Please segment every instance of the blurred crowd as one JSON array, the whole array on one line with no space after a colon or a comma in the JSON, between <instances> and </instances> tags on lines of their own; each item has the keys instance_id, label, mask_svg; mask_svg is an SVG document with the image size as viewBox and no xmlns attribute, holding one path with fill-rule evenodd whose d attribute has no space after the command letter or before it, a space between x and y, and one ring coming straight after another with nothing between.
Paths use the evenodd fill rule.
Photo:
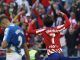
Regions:
<instances>
[{"instance_id":1,"label":"blurred crowd","mask_svg":"<svg viewBox=\"0 0 80 60\"><path fill-rule=\"evenodd\" d=\"M41 35L37 35L29 34L27 31L28 26L29 24L32 20L36 20L36 22L34 26L34 28L38 28L42 27L43 23L42 22L46 15L50 15L53 19L54 20L53 27L60 25L64 23L64 18L60 15L58 15L58 11L61 11L65 13L68 17L71 23L70 28L67 29L61 32L62 35L60 39L61 44L64 54L64 56L68 56L71 57L75 56L76 57L80 57L80 0L66 0L68 1L64 0L0 0L0 16L4 15L8 16L8 17L12 23L14 23L20 26L24 30L26 39L27 42L26 42L30 50L30 53L33 60L39 60L40 58L40 60L45 56L46 58L46 51L44 43L43 44L43 39ZM4 29L2 28L0 28L0 42L2 41L4 33L3 34ZM33 53L34 51L34 55Z\"/></svg>"}]
</instances>

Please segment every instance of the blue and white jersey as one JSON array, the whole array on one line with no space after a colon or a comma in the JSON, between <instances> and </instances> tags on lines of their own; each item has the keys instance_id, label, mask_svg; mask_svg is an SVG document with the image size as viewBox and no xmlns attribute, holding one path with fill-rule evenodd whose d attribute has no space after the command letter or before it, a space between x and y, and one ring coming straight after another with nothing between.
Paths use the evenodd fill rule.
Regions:
<instances>
[{"instance_id":1,"label":"blue and white jersey","mask_svg":"<svg viewBox=\"0 0 80 60\"><path fill-rule=\"evenodd\" d=\"M14 46L14 49L13 50L17 52L20 52L18 51L22 49L22 44L26 43L25 37L22 29L18 26L12 23L13 24L11 24L5 29L4 36L3 40L6 40L8 44L8 47L6 48L13 48Z\"/></svg>"}]
</instances>

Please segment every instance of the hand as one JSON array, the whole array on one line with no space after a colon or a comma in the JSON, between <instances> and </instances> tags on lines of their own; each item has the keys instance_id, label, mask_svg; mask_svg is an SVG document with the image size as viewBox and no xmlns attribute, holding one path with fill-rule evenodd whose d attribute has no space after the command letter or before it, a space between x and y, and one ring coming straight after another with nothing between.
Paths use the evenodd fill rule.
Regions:
<instances>
[{"instance_id":1,"label":"hand","mask_svg":"<svg viewBox=\"0 0 80 60\"><path fill-rule=\"evenodd\" d=\"M20 15L21 15L25 13L25 11L22 11L17 14Z\"/></svg>"}]
</instances>

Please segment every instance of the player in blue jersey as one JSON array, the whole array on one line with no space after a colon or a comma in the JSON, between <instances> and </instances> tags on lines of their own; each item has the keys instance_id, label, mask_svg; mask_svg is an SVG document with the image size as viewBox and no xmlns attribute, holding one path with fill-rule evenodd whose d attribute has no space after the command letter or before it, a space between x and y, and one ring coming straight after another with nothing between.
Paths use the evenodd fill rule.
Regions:
<instances>
[{"instance_id":1,"label":"player in blue jersey","mask_svg":"<svg viewBox=\"0 0 80 60\"><path fill-rule=\"evenodd\" d=\"M6 60L22 60L22 56L25 55L26 56L26 60L30 60L28 49L26 43L24 34L22 29L18 26L12 23L11 24L9 20L6 16L2 16L1 18L0 16L0 23L2 28L5 28L4 35L2 43L2 48L6 48Z\"/></svg>"}]
</instances>

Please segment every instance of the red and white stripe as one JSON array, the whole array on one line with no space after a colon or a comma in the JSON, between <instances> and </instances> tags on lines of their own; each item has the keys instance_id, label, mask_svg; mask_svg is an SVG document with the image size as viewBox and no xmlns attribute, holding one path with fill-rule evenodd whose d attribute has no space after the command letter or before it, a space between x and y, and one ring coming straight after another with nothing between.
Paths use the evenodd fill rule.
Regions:
<instances>
[{"instance_id":1,"label":"red and white stripe","mask_svg":"<svg viewBox=\"0 0 80 60\"><path fill-rule=\"evenodd\" d=\"M60 48L58 49L47 49L47 54L50 55L56 52L57 53L61 53L62 51L62 49Z\"/></svg>"}]
</instances>

